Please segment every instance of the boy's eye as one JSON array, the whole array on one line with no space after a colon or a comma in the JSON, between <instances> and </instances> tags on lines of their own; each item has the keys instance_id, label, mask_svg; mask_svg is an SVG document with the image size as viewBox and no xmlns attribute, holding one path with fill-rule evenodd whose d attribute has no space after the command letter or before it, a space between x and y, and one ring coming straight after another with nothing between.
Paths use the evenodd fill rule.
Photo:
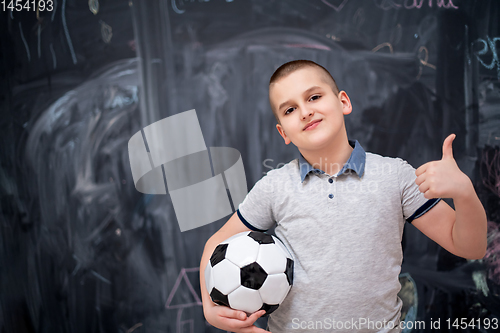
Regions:
<instances>
[{"instance_id":1,"label":"boy's eye","mask_svg":"<svg viewBox=\"0 0 500 333\"><path fill-rule=\"evenodd\" d=\"M286 115L294 111L294 109L295 108L291 107L287 109L286 109L284 113L286 114L284 115Z\"/></svg>"},{"instance_id":2,"label":"boy's eye","mask_svg":"<svg viewBox=\"0 0 500 333\"><path fill-rule=\"evenodd\" d=\"M309 99L312 100L316 100L320 98L322 96L318 95L314 95Z\"/></svg>"}]
</instances>

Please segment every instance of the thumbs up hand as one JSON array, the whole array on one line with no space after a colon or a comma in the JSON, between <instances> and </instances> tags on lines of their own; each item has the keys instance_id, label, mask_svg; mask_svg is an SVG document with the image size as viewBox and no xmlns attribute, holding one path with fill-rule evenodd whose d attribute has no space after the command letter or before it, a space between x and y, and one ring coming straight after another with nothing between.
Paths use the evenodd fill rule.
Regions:
<instances>
[{"instance_id":1,"label":"thumbs up hand","mask_svg":"<svg viewBox=\"0 0 500 333\"><path fill-rule=\"evenodd\" d=\"M415 183L419 186L419 190L424 193L424 197L428 199L437 198L451 198L456 199L462 194L468 193L468 190L473 189L472 183L468 176L463 173L459 168L453 156L452 143L456 136L455 134L451 134L443 141L443 155L441 160L429 162L419 167L415 172L417 177Z\"/></svg>"}]
</instances>

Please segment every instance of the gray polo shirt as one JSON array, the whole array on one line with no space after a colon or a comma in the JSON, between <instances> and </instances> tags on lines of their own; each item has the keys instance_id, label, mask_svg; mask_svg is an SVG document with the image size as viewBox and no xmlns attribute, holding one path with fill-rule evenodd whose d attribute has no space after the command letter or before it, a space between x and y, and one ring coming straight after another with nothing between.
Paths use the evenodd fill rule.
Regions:
<instances>
[{"instance_id":1,"label":"gray polo shirt","mask_svg":"<svg viewBox=\"0 0 500 333\"><path fill-rule=\"evenodd\" d=\"M401 243L404 224L422 215L436 204L440 199L426 200L415 183L415 169L402 159L385 157L365 152L358 142L349 142L354 148L348 161L337 175L330 175L314 168L301 156L278 169L271 170L256 183L238 209L238 216L249 229L264 231L276 225L275 233L289 249L294 258L294 284L285 300L275 312L270 315L268 323L271 332L323 332L327 331L378 332L400 332L398 327L402 302L397 295L400 289L398 277L403 257Z\"/></svg>"}]
</instances>

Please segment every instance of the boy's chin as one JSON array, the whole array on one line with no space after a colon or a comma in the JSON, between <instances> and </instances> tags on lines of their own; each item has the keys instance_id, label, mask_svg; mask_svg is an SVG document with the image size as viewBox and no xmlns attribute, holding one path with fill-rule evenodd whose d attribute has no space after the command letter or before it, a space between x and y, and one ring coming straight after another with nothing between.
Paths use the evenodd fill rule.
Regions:
<instances>
[{"instance_id":1,"label":"boy's chin","mask_svg":"<svg viewBox=\"0 0 500 333\"><path fill-rule=\"evenodd\" d=\"M305 141L304 144L310 147L311 148L323 148L326 146L331 145L334 140L334 138L330 135L326 135L323 133L317 132L319 133L314 133L314 135L310 135L306 143Z\"/></svg>"},{"instance_id":2,"label":"boy's chin","mask_svg":"<svg viewBox=\"0 0 500 333\"><path fill-rule=\"evenodd\" d=\"M331 140L316 140L306 143L308 144L303 144L299 146L295 145L301 151L307 151L311 152L316 151L320 151L325 149L328 148L331 143Z\"/></svg>"}]
</instances>

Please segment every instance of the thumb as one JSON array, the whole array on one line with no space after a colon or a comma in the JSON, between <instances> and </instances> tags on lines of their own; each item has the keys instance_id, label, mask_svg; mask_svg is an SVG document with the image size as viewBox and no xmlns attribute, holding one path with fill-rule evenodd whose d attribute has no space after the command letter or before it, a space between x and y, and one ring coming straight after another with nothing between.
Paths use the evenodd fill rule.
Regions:
<instances>
[{"instance_id":1,"label":"thumb","mask_svg":"<svg viewBox=\"0 0 500 333\"><path fill-rule=\"evenodd\" d=\"M456 136L455 134L451 134L444 140L442 149L443 155L442 159L449 159L449 158L453 159L452 144L452 143Z\"/></svg>"}]
</instances>

